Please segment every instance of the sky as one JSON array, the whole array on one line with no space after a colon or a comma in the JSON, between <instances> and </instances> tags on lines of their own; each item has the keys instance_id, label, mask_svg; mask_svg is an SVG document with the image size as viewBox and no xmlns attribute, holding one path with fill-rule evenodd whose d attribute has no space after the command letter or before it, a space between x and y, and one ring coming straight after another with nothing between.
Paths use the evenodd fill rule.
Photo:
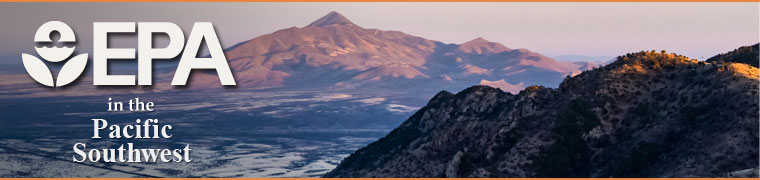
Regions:
<instances>
[{"instance_id":1,"label":"sky","mask_svg":"<svg viewBox=\"0 0 760 180\"><path fill-rule=\"evenodd\" d=\"M703 59L746 45L750 45L760 41L760 2L742 3L528 3L338 3L292 3L0 3L0 57L18 57L20 53L33 53L33 38L35 30L42 24L53 19L65 22L76 31L79 51L91 51L92 22L172 22L183 28L185 36L189 35L193 22L212 22L224 47L293 26L302 27L332 11L339 12L361 27L400 31L432 40L459 44L478 37L500 43L511 48L525 48L549 56L572 55L599 56L615 56L643 50L666 50L697 59ZM117 43L126 46L136 47L136 38L127 37ZM13 58L3 58L0 61L17 60Z\"/></svg>"}]
</instances>

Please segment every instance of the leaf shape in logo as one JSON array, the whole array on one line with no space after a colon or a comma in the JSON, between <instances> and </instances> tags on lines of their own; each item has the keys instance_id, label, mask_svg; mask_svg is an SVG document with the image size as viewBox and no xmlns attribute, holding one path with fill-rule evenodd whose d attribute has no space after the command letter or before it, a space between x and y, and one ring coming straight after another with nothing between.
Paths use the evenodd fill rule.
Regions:
<instances>
[{"instance_id":1,"label":"leaf shape in logo","mask_svg":"<svg viewBox=\"0 0 760 180\"><path fill-rule=\"evenodd\" d=\"M84 70L87 64L88 54L80 54L67 61L61 69L57 78L56 86L60 87L68 84L72 82L78 78Z\"/></svg>"},{"instance_id":2,"label":"leaf shape in logo","mask_svg":"<svg viewBox=\"0 0 760 180\"><path fill-rule=\"evenodd\" d=\"M54 87L54 83L52 74L48 68L43 62L43 61L36 57L28 54L22 53L22 61L26 70L31 77L36 81L46 86Z\"/></svg>"}]
</instances>

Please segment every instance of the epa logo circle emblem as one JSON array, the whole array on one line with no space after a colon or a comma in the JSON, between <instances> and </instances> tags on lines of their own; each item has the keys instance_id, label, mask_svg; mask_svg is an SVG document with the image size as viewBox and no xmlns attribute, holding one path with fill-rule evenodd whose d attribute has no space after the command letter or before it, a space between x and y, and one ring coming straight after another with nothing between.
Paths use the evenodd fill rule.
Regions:
<instances>
[{"instance_id":1,"label":"epa logo circle emblem","mask_svg":"<svg viewBox=\"0 0 760 180\"><path fill-rule=\"evenodd\" d=\"M87 64L88 54L83 54L77 55L69 59L62 67L55 80L50 70L42 60L33 55L22 53L22 61L27 72L34 80L43 85L51 87L59 87L69 84L78 78L84 70ZM55 31L60 34L59 43L75 43L76 39L73 30L65 23L58 21L49 21L39 27L34 37L34 43L54 43L50 36L51 33ZM50 47L35 47L36 53L46 61L55 63L64 61L74 53L75 46L67 47L66 46L58 47L53 45Z\"/></svg>"}]
</instances>

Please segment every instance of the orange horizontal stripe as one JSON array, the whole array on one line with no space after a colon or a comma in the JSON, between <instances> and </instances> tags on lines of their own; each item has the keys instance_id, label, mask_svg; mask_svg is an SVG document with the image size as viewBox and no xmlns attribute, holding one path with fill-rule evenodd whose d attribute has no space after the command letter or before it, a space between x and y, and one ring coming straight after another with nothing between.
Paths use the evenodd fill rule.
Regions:
<instances>
[{"instance_id":1,"label":"orange horizontal stripe","mask_svg":"<svg viewBox=\"0 0 760 180\"><path fill-rule=\"evenodd\" d=\"M591 179L604 180L757 180L757 178L454 178L458 180L587 180ZM446 178L202 178L205 179L225 179L258 180L322 180L326 179L341 180L374 180L378 179L401 180L450 180ZM82 180L82 178L1 178L5 180L23 180L38 179L61 180ZM93 178L91 179L114 180L137 179L140 180L153 180L153 178ZM200 178L161 178L167 180L196 180Z\"/></svg>"},{"instance_id":2,"label":"orange horizontal stripe","mask_svg":"<svg viewBox=\"0 0 760 180\"><path fill-rule=\"evenodd\" d=\"M587 180L592 179L603 180L757 180L757 178L455 178L458 180ZM450 180L446 178L207 178L210 179L237 179L260 180L306 180L310 179L315 180L331 179L336 180L374 180L378 179L401 180ZM39 179L62 180L80 180L83 178L6 178L10 180L22 180ZM93 178L91 179L116 180L134 179L145 180L154 180L151 178ZM161 178L167 180L196 180L200 178Z\"/></svg>"},{"instance_id":3,"label":"orange horizontal stripe","mask_svg":"<svg viewBox=\"0 0 760 180\"><path fill-rule=\"evenodd\" d=\"M464 0L0 0L0 2L760 2L760 0L728 0L724 1L718 0L470 0L472 1Z\"/></svg>"}]
</instances>

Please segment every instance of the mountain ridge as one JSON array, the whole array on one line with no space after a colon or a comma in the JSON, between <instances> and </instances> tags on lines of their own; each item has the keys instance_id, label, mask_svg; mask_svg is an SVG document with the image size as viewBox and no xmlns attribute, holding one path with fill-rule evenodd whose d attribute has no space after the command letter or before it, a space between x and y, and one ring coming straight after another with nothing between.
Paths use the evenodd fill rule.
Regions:
<instances>
[{"instance_id":1,"label":"mountain ridge","mask_svg":"<svg viewBox=\"0 0 760 180\"><path fill-rule=\"evenodd\" d=\"M755 67L760 67L760 55L758 52L758 48L760 48L760 43L748 46L743 46L732 51L724 54L720 54L707 59L706 62L732 62L743 63L751 65Z\"/></svg>"},{"instance_id":2,"label":"mountain ridge","mask_svg":"<svg viewBox=\"0 0 760 180\"><path fill-rule=\"evenodd\" d=\"M487 86L473 86L455 94L444 91L439 92L426 105L386 136L351 154L324 177L758 177L758 88L760 69L741 63L716 63L702 62L671 53L647 51L622 55L608 65L567 78L555 89L538 86L531 86L514 95Z\"/></svg>"}]
</instances>

